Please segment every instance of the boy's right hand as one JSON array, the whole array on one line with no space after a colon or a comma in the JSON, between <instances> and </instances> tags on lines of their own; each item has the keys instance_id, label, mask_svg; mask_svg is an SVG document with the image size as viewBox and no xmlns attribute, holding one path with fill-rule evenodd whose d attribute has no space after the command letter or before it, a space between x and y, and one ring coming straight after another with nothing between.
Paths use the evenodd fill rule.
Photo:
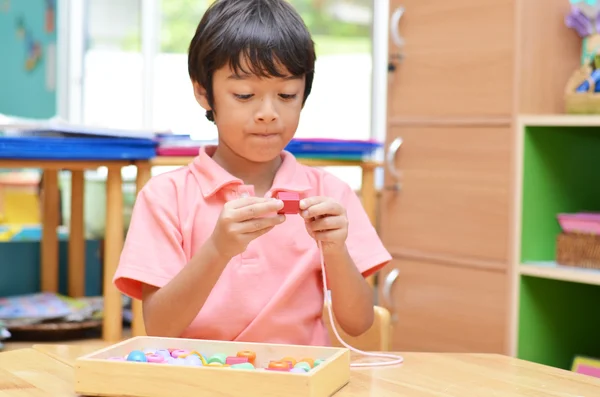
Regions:
<instances>
[{"instance_id":1,"label":"boy's right hand","mask_svg":"<svg viewBox=\"0 0 600 397\"><path fill-rule=\"evenodd\" d=\"M211 236L212 243L220 255L229 259L245 251L249 243L256 238L268 232L275 226L282 223L285 219L285 215L276 214L283 206L283 201L271 198L264 198L251 196L232 200L226 203L218 219L214 230Z\"/></svg>"}]
</instances>

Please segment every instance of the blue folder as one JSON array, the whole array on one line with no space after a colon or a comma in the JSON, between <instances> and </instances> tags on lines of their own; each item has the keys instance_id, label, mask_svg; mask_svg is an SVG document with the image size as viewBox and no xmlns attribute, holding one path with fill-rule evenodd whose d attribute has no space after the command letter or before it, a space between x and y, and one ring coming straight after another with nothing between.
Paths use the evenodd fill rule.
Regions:
<instances>
[{"instance_id":1,"label":"blue folder","mask_svg":"<svg viewBox=\"0 0 600 397\"><path fill-rule=\"evenodd\" d=\"M156 156L156 142L150 139L87 137L57 137L41 136L19 137L8 136L0 138L0 158L7 159L38 160L147 160Z\"/></svg>"},{"instance_id":2,"label":"blue folder","mask_svg":"<svg viewBox=\"0 0 600 397\"><path fill-rule=\"evenodd\" d=\"M293 139L285 148L297 157L304 157L330 159L345 160L359 160L369 155L382 146L380 142L369 141L322 139Z\"/></svg>"}]
</instances>

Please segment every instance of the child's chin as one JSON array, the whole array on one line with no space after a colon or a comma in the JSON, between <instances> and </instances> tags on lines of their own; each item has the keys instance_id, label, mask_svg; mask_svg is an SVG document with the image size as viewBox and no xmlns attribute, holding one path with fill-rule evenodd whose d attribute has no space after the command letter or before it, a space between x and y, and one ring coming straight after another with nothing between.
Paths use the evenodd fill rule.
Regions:
<instances>
[{"instance_id":1,"label":"child's chin","mask_svg":"<svg viewBox=\"0 0 600 397\"><path fill-rule=\"evenodd\" d=\"M249 160L253 162L260 163L264 163L272 161L281 155L283 148L275 147L271 148L261 148L257 150L249 152L245 157Z\"/></svg>"}]
</instances>

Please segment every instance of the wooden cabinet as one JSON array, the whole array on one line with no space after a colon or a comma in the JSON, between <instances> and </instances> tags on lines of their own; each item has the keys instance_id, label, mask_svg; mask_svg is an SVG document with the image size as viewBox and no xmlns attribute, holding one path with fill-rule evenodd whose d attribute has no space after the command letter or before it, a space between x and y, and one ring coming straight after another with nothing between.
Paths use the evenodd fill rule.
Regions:
<instances>
[{"instance_id":1,"label":"wooden cabinet","mask_svg":"<svg viewBox=\"0 0 600 397\"><path fill-rule=\"evenodd\" d=\"M516 116L523 112L541 114L562 112L563 87L569 75L579 65L580 39L563 24L570 7L565 0L390 0L390 16L398 16L399 6L404 10L396 27L391 17L389 48L391 68L388 77L387 151L400 178L397 182L387 168L381 202L380 233L394 260L378 277L380 303L392 311L394 330L392 349L418 351L451 351L508 353L510 273L514 249L512 204L514 195L511 168ZM394 156L390 149L399 138L402 143ZM404 46L396 47L396 33L402 37ZM400 182L401 190L386 189Z\"/></svg>"},{"instance_id":2,"label":"wooden cabinet","mask_svg":"<svg viewBox=\"0 0 600 397\"><path fill-rule=\"evenodd\" d=\"M513 76L515 16L512 0L455 0L451 1L425 0L392 1L392 13L395 7L403 6L406 10L399 23L399 32L405 39L402 63L398 65L391 82L393 95L390 99L390 117L410 117L496 115L508 116L512 110L512 85L507 83L511 81ZM398 49L392 48L392 53Z\"/></svg>"},{"instance_id":3,"label":"wooden cabinet","mask_svg":"<svg viewBox=\"0 0 600 397\"><path fill-rule=\"evenodd\" d=\"M408 126L404 127L391 127L388 131L389 139L400 136L404 140L395 166L401 171L402 191L384 191L381 202L381 208L387 215L381 225L381 233L387 248L398 256L445 256L449 258L471 257L494 264L505 263L507 256L508 199L509 127Z\"/></svg>"},{"instance_id":4,"label":"wooden cabinet","mask_svg":"<svg viewBox=\"0 0 600 397\"><path fill-rule=\"evenodd\" d=\"M501 351L504 347L504 318L506 314L506 274L502 271L483 269L477 269L461 266L439 264L421 261L402 260L396 262L382 275L386 277L392 269L398 269L396 279L389 290L381 289L383 303L389 299L388 306L394 318L394 330L392 344L396 350L406 351L459 352L486 351Z\"/></svg>"}]
</instances>

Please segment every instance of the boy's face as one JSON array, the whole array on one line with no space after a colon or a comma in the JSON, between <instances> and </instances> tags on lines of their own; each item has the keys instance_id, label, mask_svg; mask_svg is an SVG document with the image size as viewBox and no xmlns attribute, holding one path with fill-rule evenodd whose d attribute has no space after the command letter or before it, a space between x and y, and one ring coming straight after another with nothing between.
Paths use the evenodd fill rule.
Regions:
<instances>
[{"instance_id":1,"label":"boy's face","mask_svg":"<svg viewBox=\"0 0 600 397\"><path fill-rule=\"evenodd\" d=\"M214 119L218 129L220 144L237 155L254 162L267 162L277 157L293 137L298 126L302 106L305 84L305 77L263 78L252 75L238 76L226 65L214 73L213 78ZM205 89L194 82L195 95L200 105L207 110L212 110L207 101Z\"/></svg>"}]
</instances>

